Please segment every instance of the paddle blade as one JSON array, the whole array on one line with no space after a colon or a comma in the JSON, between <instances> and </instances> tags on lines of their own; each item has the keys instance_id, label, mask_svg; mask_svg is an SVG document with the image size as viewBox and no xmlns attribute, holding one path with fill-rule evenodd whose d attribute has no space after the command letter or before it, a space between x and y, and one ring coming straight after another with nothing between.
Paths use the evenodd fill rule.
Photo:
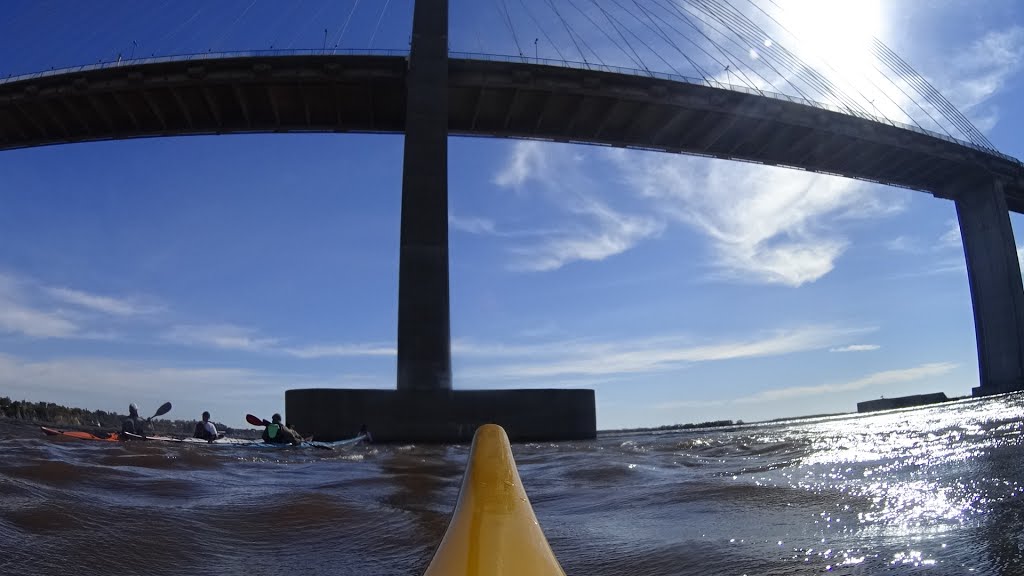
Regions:
<instances>
[{"instance_id":1,"label":"paddle blade","mask_svg":"<svg viewBox=\"0 0 1024 576\"><path fill-rule=\"evenodd\" d=\"M264 420L255 416L251 414L246 414L246 420L250 425L257 426L264 426Z\"/></svg>"},{"instance_id":2,"label":"paddle blade","mask_svg":"<svg viewBox=\"0 0 1024 576\"><path fill-rule=\"evenodd\" d=\"M169 402L162 404L156 412L151 418L155 418L159 416L163 415L167 413L172 409L172 404Z\"/></svg>"}]
</instances>

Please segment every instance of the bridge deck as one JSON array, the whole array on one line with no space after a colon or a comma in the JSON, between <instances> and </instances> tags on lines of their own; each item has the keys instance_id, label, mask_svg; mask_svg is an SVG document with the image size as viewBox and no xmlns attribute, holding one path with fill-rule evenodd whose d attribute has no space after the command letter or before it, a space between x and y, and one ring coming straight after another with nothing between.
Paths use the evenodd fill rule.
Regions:
<instances>
[{"instance_id":1,"label":"bridge deck","mask_svg":"<svg viewBox=\"0 0 1024 576\"><path fill-rule=\"evenodd\" d=\"M992 174L1003 176L1009 209L1024 213L1024 169L1019 162L933 136L803 104L717 88L641 76L521 63L455 59L449 62L449 129L455 135L529 138L639 148L757 162L874 181L949 196ZM273 132L402 132L404 128L406 58L399 56L304 55L171 61L56 74L0 84L0 150L66 143L142 137Z\"/></svg>"}]
</instances>

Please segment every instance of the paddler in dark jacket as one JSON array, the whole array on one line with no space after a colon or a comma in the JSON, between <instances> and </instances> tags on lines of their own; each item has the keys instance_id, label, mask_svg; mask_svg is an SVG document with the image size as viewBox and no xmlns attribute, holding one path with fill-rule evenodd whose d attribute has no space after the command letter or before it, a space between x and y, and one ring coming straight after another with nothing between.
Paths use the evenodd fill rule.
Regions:
<instances>
[{"instance_id":1,"label":"paddler in dark jacket","mask_svg":"<svg viewBox=\"0 0 1024 576\"><path fill-rule=\"evenodd\" d=\"M272 417L272 422L267 424L262 436L264 442L285 444L289 443L297 445L301 443L301 437L292 430L281 424L281 415L275 413Z\"/></svg>"},{"instance_id":2,"label":"paddler in dark jacket","mask_svg":"<svg viewBox=\"0 0 1024 576\"><path fill-rule=\"evenodd\" d=\"M210 420L210 413L205 410L202 414L202 421L197 423L195 428L193 437L203 439L212 442L218 439L219 434L214 424Z\"/></svg>"},{"instance_id":3,"label":"paddler in dark jacket","mask_svg":"<svg viewBox=\"0 0 1024 576\"><path fill-rule=\"evenodd\" d=\"M145 420L140 418L138 412L138 406L133 402L129 407L129 418L125 419L122 424L122 440L129 440L134 439L126 434L134 434L140 436L145 437Z\"/></svg>"}]
</instances>

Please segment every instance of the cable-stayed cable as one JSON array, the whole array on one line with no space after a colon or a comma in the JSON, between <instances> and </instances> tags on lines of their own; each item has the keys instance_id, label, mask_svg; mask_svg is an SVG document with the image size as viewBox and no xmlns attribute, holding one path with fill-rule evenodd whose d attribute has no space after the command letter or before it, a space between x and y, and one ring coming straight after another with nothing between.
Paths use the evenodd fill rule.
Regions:
<instances>
[{"instance_id":1,"label":"cable-stayed cable","mask_svg":"<svg viewBox=\"0 0 1024 576\"><path fill-rule=\"evenodd\" d=\"M499 13L499 17L504 17L503 19L507 26L512 36L518 53L520 57L523 57L523 53L508 10L507 4L505 0L500 0L501 6L498 5L499 0L494 0L496 9Z\"/></svg>"},{"instance_id":2,"label":"cable-stayed cable","mask_svg":"<svg viewBox=\"0 0 1024 576\"><path fill-rule=\"evenodd\" d=\"M769 19L796 41L800 43L800 39L796 35L769 13L762 8L753 0L747 0L752 6ZM850 82L850 84L860 97L863 102L867 102L873 106L869 100L854 83ZM822 59L823 63L833 72L846 80L845 76L829 64L827 60ZM867 109L862 106L857 106L861 109L870 117L874 117ZM841 92L843 88L838 88Z\"/></svg>"},{"instance_id":3,"label":"cable-stayed cable","mask_svg":"<svg viewBox=\"0 0 1024 576\"><path fill-rule=\"evenodd\" d=\"M548 42L554 49L560 60L565 62L566 60L561 51L529 8L524 0L519 0L521 5L522 5L528 16L534 23Z\"/></svg>"},{"instance_id":4,"label":"cable-stayed cable","mask_svg":"<svg viewBox=\"0 0 1024 576\"><path fill-rule=\"evenodd\" d=\"M711 30L718 33L725 39L738 46L737 42L727 34L720 31L713 22L707 21L699 14L686 7L686 12L673 0L665 0L671 9L662 4L662 0L651 0L671 16L681 21L694 30L721 54L729 64L724 63L706 50L698 43L690 39L684 34L677 32L714 61L726 72L731 68L735 69L736 76L751 89L760 92L761 88L749 77L741 64L742 60L726 48L717 42L700 27L693 22L692 18L707 26ZM777 91L772 82L763 76L753 67L749 71L773 90Z\"/></svg>"},{"instance_id":5,"label":"cable-stayed cable","mask_svg":"<svg viewBox=\"0 0 1024 576\"><path fill-rule=\"evenodd\" d=\"M376 36L378 32L391 0L386 0L380 14L369 42L369 48L372 49L374 42Z\"/></svg>"},{"instance_id":6,"label":"cable-stayed cable","mask_svg":"<svg viewBox=\"0 0 1024 576\"><path fill-rule=\"evenodd\" d=\"M876 50L889 57L907 76L916 79L917 88L927 100L941 112L945 118L953 124L973 143L995 150L995 148L985 135L978 130L968 118L964 115L951 103L930 83L914 70L912 66L878 39L873 37L873 42Z\"/></svg>"},{"instance_id":7,"label":"cable-stayed cable","mask_svg":"<svg viewBox=\"0 0 1024 576\"><path fill-rule=\"evenodd\" d=\"M723 12L718 4L701 0L689 0L688 3L700 10L723 25L745 43L747 48L752 54L756 54L761 43L756 38L752 40L748 31L744 30L742 26L738 27L728 13ZM781 73L768 58L755 58L774 72L777 77L791 86L803 100L812 101L788 76Z\"/></svg>"},{"instance_id":8,"label":"cable-stayed cable","mask_svg":"<svg viewBox=\"0 0 1024 576\"><path fill-rule=\"evenodd\" d=\"M573 0L567 0L572 7L574 8L597 29L603 33L605 37L631 60L634 60L630 55L604 28L599 25L584 11L579 8ZM639 69L639 64L634 61ZM592 48L590 52L594 52ZM583 39L581 35L581 40Z\"/></svg>"},{"instance_id":9,"label":"cable-stayed cable","mask_svg":"<svg viewBox=\"0 0 1024 576\"><path fill-rule=\"evenodd\" d=\"M637 0L631 0L640 11L652 23L649 24L627 10L626 11L632 15L642 24L650 30L654 31L656 35L681 54L686 61L706 80L706 76L691 58L683 52L677 44L673 41L667 35ZM679 76L684 76L658 52L652 50L663 62ZM611 0L615 3L625 10L618 2L618 0Z\"/></svg>"},{"instance_id":10,"label":"cable-stayed cable","mask_svg":"<svg viewBox=\"0 0 1024 576\"><path fill-rule=\"evenodd\" d=\"M613 18L596 0L590 0L606 18L619 35L622 40L632 53L634 57L634 61L637 65L637 69L642 69L648 72L650 72L646 67L642 59L619 28L620 23L617 18Z\"/></svg>"},{"instance_id":11,"label":"cable-stayed cable","mask_svg":"<svg viewBox=\"0 0 1024 576\"><path fill-rule=\"evenodd\" d=\"M738 26L743 26L756 40L759 36L764 39L763 47L758 50L771 55L794 72L809 87L819 92L826 100L831 96L851 113L856 114L853 109L860 109L859 103L851 99L840 89L801 58L779 43L770 40L770 35L755 22L730 4L725 4ZM866 113L864 109L859 112Z\"/></svg>"},{"instance_id":12,"label":"cable-stayed cable","mask_svg":"<svg viewBox=\"0 0 1024 576\"><path fill-rule=\"evenodd\" d=\"M877 92L883 96L911 122L920 129L924 130L917 121L905 110L903 106L894 99L889 93L878 86L869 76L865 75L865 78L868 82ZM895 122L887 116L874 104L874 100L868 100L864 97L869 103L884 119L890 123ZM781 12L786 12L773 0L768 0L775 8ZM872 68L879 74L885 77L885 74L880 71L876 66L872 65Z\"/></svg>"},{"instance_id":13,"label":"cable-stayed cable","mask_svg":"<svg viewBox=\"0 0 1024 576\"><path fill-rule=\"evenodd\" d=\"M634 38L643 45L646 49L657 57L677 76L683 76L667 59L663 57L660 51L656 50L634 31L630 28L620 21L620 24L627 29ZM674 44L660 35L660 30L653 27L631 11L622 6L618 0L610 0L621 10L632 16L636 21L649 30L653 31L655 35L664 40L671 46ZM643 12L642 7L633 0L637 7ZM649 68L645 64L644 69L650 72Z\"/></svg>"},{"instance_id":14,"label":"cable-stayed cable","mask_svg":"<svg viewBox=\"0 0 1024 576\"><path fill-rule=\"evenodd\" d=\"M587 58L575 36L572 28L567 21L558 10L553 1L554 0L546 0L549 6L560 20L581 56L585 64L589 64ZM579 41L592 52L600 63L603 64L603 62L600 58L586 43L584 39L580 36Z\"/></svg>"},{"instance_id":15,"label":"cable-stayed cable","mask_svg":"<svg viewBox=\"0 0 1024 576\"><path fill-rule=\"evenodd\" d=\"M336 49L342 41L351 21L354 14L361 0L355 0L343 25L340 29L338 37L333 43L333 49Z\"/></svg>"}]
</instances>

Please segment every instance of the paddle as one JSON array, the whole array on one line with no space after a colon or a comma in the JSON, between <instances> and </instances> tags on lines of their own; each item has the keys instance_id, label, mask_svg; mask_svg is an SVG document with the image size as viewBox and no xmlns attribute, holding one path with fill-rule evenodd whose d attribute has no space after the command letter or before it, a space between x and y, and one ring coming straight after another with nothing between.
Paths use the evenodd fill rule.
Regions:
<instances>
[{"instance_id":1,"label":"paddle","mask_svg":"<svg viewBox=\"0 0 1024 576\"><path fill-rule=\"evenodd\" d=\"M246 420L250 425L255 426L267 426L267 421L263 419L257 417L251 414L246 414Z\"/></svg>"},{"instance_id":2,"label":"paddle","mask_svg":"<svg viewBox=\"0 0 1024 576\"><path fill-rule=\"evenodd\" d=\"M158 408L155 414L146 420L151 420L167 413L173 408L171 402L166 402Z\"/></svg>"}]
</instances>

